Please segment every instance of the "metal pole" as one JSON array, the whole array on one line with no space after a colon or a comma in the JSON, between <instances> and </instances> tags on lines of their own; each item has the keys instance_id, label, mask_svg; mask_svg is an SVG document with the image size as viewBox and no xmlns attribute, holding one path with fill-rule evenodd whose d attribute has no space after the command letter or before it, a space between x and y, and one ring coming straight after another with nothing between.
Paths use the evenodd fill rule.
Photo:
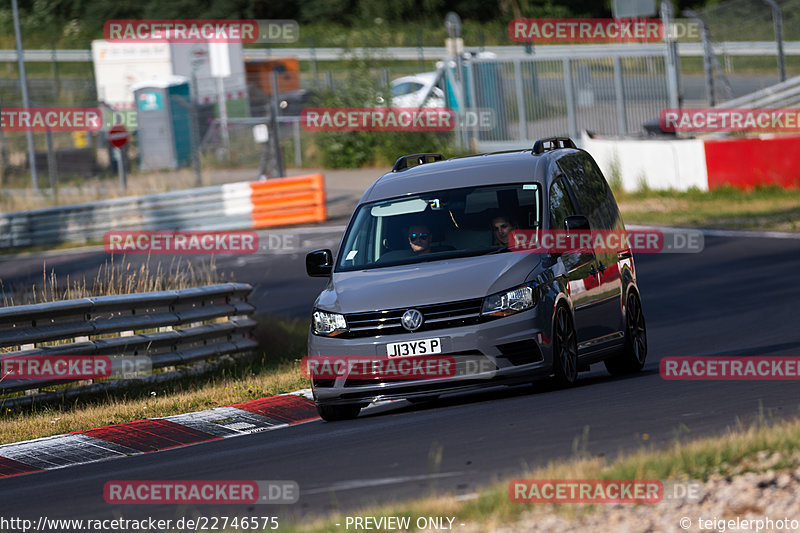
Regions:
<instances>
[{"instance_id":1,"label":"metal pole","mask_svg":"<svg viewBox=\"0 0 800 533\"><path fill-rule=\"evenodd\" d=\"M621 58L618 55L614 57L613 68L617 113L619 134L623 135L627 134L627 116L625 104L624 86L623 82Z\"/></svg>"},{"instance_id":2,"label":"metal pole","mask_svg":"<svg viewBox=\"0 0 800 533\"><path fill-rule=\"evenodd\" d=\"M0 128L0 183L4 182L6 175L8 171L8 156L3 128Z\"/></svg>"},{"instance_id":3,"label":"metal pole","mask_svg":"<svg viewBox=\"0 0 800 533\"><path fill-rule=\"evenodd\" d=\"M682 12L697 22L701 25L701 35L704 53L703 62L707 97L710 107L715 107L715 100L714 80L713 71L713 47L711 41L709 28L701 18L691 10L687 9Z\"/></svg>"},{"instance_id":4,"label":"metal pole","mask_svg":"<svg viewBox=\"0 0 800 533\"><path fill-rule=\"evenodd\" d=\"M19 68L21 93L24 107L29 109L30 105L28 94L25 66L23 52L17 0L12 0L13 23L15 31L16 49ZM35 158L35 153L33 132L27 129L26 134L28 149L29 162L31 170L32 186L35 191L38 191L38 176Z\"/></svg>"},{"instance_id":5,"label":"metal pole","mask_svg":"<svg viewBox=\"0 0 800 533\"><path fill-rule=\"evenodd\" d=\"M115 153L117 157L118 163L118 168L119 182L124 191L127 186L127 179L123 152L121 148L115 148Z\"/></svg>"},{"instance_id":6,"label":"metal pole","mask_svg":"<svg viewBox=\"0 0 800 533\"><path fill-rule=\"evenodd\" d=\"M278 74L274 69L271 73L272 79L272 85L273 89L271 97L271 107L272 143L274 147L274 155L279 177L285 176L285 170L282 156L282 152L280 142L280 136L278 120L279 108L278 83Z\"/></svg>"},{"instance_id":7,"label":"metal pole","mask_svg":"<svg viewBox=\"0 0 800 533\"><path fill-rule=\"evenodd\" d=\"M424 56L423 45L422 34L421 30L417 30L417 35L416 33L417 41L418 61L420 70L424 70L425 66L424 61Z\"/></svg>"},{"instance_id":8,"label":"metal pole","mask_svg":"<svg viewBox=\"0 0 800 533\"><path fill-rule=\"evenodd\" d=\"M578 132L574 93L570 58L566 57L563 60L563 64L565 88L565 92L567 109L569 136L573 139L578 139Z\"/></svg>"},{"instance_id":9,"label":"metal pole","mask_svg":"<svg viewBox=\"0 0 800 533\"><path fill-rule=\"evenodd\" d=\"M514 59L515 82L515 86L517 101L517 107L519 118L519 130L520 140L523 141L527 140L527 121L525 111L524 91L523 90L521 67L521 63L519 59Z\"/></svg>"},{"instance_id":10,"label":"metal pole","mask_svg":"<svg viewBox=\"0 0 800 533\"><path fill-rule=\"evenodd\" d=\"M217 77L217 88L219 108L221 134L225 156L226 159L230 157L230 138L228 128L228 118L226 97L224 87L224 77Z\"/></svg>"},{"instance_id":11,"label":"metal pole","mask_svg":"<svg viewBox=\"0 0 800 533\"><path fill-rule=\"evenodd\" d=\"M467 82L467 86L469 89L469 94L471 95L470 104L472 115L471 119L474 121L471 132L467 129L468 123L464 128L465 139L469 132L471 136L468 141L468 146L477 151L477 143L479 139L479 118L476 104L477 102L477 93L475 79L475 63L472 61L465 62Z\"/></svg>"},{"instance_id":12,"label":"metal pole","mask_svg":"<svg viewBox=\"0 0 800 533\"><path fill-rule=\"evenodd\" d=\"M663 0L661 4L661 15L666 47L665 62L665 68L669 102L670 108L677 109L681 107L679 75L680 77L680 60L677 51L677 44L672 37L671 31L672 25L672 8L669 0Z\"/></svg>"},{"instance_id":13,"label":"metal pole","mask_svg":"<svg viewBox=\"0 0 800 533\"><path fill-rule=\"evenodd\" d=\"M780 72L780 81L786 81L786 74L784 50L783 46L782 13L780 7L775 0L762 0L771 7L773 19L775 36L777 47L779 74Z\"/></svg>"},{"instance_id":14,"label":"metal pole","mask_svg":"<svg viewBox=\"0 0 800 533\"><path fill-rule=\"evenodd\" d=\"M302 154L301 143L300 120L294 120L292 124L293 127L294 145L295 166L299 168L302 166Z\"/></svg>"},{"instance_id":15,"label":"metal pole","mask_svg":"<svg viewBox=\"0 0 800 533\"><path fill-rule=\"evenodd\" d=\"M191 127L192 154L193 164L196 177L196 186L202 186L201 142L199 127L199 110L196 73L193 68L192 77L192 91L194 96L188 103L190 113Z\"/></svg>"},{"instance_id":16,"label":"metal pole","mask_svg":"<svg viewBox=\"0 0 800 533\"><path fill-rule=\"evenodd\" d=\"M49 180L52 191L54 193L56 188L58 179L57 174L57 164L54 149L52 131L48 128L45 133L46 137L47 151L47 160Z\"/></svg>"},{"instance_id":17,"label":"metal pole","mask_svg":"<svg viewBox=\"0 0 800 533\"><path fill-rule=\"evenodd\" d=\"M55 86L55 102L58 102L60 97L60 79L58 69L58 64L56 58L56 52L55 41L51 40L52 57L51 61L51 65L53 73Z\"/></svg>"}]
</instances>

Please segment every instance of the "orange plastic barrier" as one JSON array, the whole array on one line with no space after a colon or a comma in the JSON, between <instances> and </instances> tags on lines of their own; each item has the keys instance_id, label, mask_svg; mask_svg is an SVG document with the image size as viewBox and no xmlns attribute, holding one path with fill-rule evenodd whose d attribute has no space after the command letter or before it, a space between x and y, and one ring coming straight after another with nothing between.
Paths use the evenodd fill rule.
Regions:
<instances>
[{"instance_id":1,"label":"orange plastic barrier","mask_svg":"<svg viewBox=\"0 0 800 533\"><path fill-rule=\"evenodd\" d=\"M322 173L303 176L299 176L271 179L265 181L251 182L251 199L253 206L252 216L253 228L258 228L314 222L323 222L327 219L325 199L324 179Z\"/></svg>"}]
</instances>

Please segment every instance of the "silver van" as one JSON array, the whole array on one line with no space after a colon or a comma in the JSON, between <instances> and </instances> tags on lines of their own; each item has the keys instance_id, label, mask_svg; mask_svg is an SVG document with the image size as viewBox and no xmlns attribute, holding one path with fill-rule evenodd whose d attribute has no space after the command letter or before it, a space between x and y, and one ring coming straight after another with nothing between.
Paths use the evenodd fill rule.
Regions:
<instances>
[{"instance_id":1,"label":"silver van","mask_svg":"<svg viewBox=\"0 0 800 533\"><path fill-rule=\"evenodd\" d=\"M407 377L366 371L351 373L355 365L333 375L312 374L312 388L319 415L327 421L355 418L363 407L380 398L430 402L441 394L530 381L549 376L562 387L574 384L579 372L602 360L611 374L635 373L643 368L647 350L646 329L631 251L586 250L557 253L518 253L508 245L513 231L612 229L625 230L613 194L595 161L569 139L556 137L537 141L531 150L487 154L446 160L439 154L416 154L399 158L392 171L377 179L363 195L347 227L335 259L330 249L312 251L305 257L308 275L330 278L314 305L308 341L308 358L370 359L396 362L403 357L446 358L455 364L452 374Z\"/></svg>"}]
</instances>

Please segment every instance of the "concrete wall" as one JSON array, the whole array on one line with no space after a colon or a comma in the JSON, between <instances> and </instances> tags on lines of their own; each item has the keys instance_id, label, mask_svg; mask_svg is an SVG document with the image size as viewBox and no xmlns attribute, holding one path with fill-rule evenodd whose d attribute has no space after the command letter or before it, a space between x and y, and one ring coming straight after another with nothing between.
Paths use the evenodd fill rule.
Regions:
<instances>
[{"instance_id":1,"label":"concrete wall","mask_svg":"<svg viewBox=\"0 0 800 533\"><path fill-rule=\"evenodd\" d=\"M582 147L592 155L602 170L607 180L611 181L614 175L613 168L617 168L624 189L632 191L641 188L643 183L653 189L665 189L686 190L694 186L702 190L708 190L708 175L706 164L704 142L696 139L686 140L654 140L592 139L584 132L581 139Z\"/></svg>"}]
</instances>

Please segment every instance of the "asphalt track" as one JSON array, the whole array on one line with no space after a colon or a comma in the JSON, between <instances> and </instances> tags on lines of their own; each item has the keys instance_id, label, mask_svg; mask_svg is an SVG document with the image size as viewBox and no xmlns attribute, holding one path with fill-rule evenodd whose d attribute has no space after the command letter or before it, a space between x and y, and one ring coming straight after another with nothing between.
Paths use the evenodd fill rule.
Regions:
<instances>
[{"instance_id":1,"label":"asphalt track","mask_svg":"<svg viewBox=\"0 0 800 533\"><path fill-rule=\"evenodd\" d=\"M339 509L350 511L368 503L398 501L447 491L467 497L488 482L520 474L520 469L575 455L575 444L588 426L588 441L578 447L591 454L611 456L645 447L663 445L679 437L715 434L762 411L776 417L795 416L800 405L797 384L789 381L690 382L664 381L658 374L658 360L665 356L797 356L800 351L797 304L800 299L800 240L741 237L706 237L705 250L698 254L638 254L636 260L650 340L648 362L642 375L619 379L609 377L598 364L573 389L556 391L541 387L500 388L482 393L445 398L435 405L415 406L400 402L375 409L353 421L330 424L314 421L283 429L110 461L0 479L0 498L4 516L80 518L219 516L280 516L283 525L301 515ZM208 479L295 480L302 490L299 503L289 506L111 506L103 500L103 485L107 480ZM238 279L256 285L255 304L264 312L298 317L307 312L323 281L305 278L302 251L269 255L265 261L236 263L235 257L220 265L234 269ZM52 268L89 271L103 251L49 255ZM23 277L27 265L41 264L41 254L0 261L0 275L4 280ZM324 235L308 232L308 249L337 239L335 228Z\"/></svg>"}]
</instances>

